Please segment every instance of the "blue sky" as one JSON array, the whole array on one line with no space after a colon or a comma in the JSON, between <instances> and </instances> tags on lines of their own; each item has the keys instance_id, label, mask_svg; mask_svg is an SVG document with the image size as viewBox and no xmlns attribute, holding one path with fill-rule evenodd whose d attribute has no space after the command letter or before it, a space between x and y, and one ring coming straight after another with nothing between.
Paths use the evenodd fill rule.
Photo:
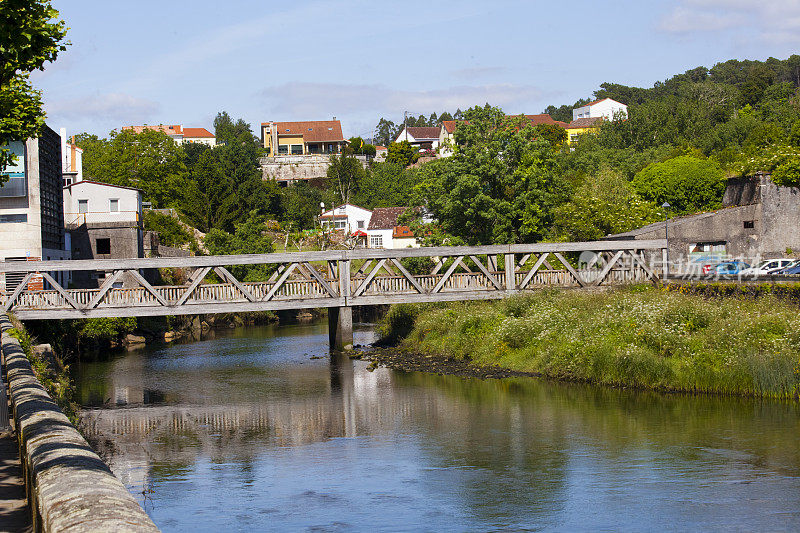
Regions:
<instances>
[{"instance_id":1,"label":"blue sky","mask_svg":"<svg viewBox=\"0 0 800 533\"><path fill-rule=\"evenodd\" d=\"M262 121L340 119L346 136L370 134L380 116L398 121L406 110L416 115L492 103L511 113L540 113L548 104L561 105L590 95L604 80L643 87L688 69L730 59L785 58L800 51L800 0L561 1L349 1L330 0L284 2L139 0L132 2L73 0L52 0L69 27L70 48L33 80L43 92L50 127L66 127L70 134L85 131L104 136L112 129L131 124L175 124L212 129L213 116L221 109L252 124L256 134Z\"/></svg>"}]
</instances>

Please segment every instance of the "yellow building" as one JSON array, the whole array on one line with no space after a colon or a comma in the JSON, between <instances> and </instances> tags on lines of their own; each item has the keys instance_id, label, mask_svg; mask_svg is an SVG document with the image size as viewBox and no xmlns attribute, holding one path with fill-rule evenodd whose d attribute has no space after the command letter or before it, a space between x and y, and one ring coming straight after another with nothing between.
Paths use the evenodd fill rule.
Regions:
<instances>
[{"instance_id":1,"label":"yellow building","mask_svg":"<svg viewBox=\"0 0 800 533\"><path fill-rule=\"evenodd\" d=\"M343 136L340 121L335 120L329 121L274 122L266 122L261 124L261 138L263 147L267 150L267 157L273 157L277 155L306 155L339 153L347 142Z\"/></svg>"},{"instance_id":2,"label":"yellow building","mask_svg":"<svg viewBox=\"0 0 800 533\"><path fill-rule=\"evenodd\" d=\"M571 144L577 141L580 135L587 133L595 133L599 128L603 120L603 117L594 117L592 118L582 118L576 119L569 123L565 128L568 136L568 143Z\"/></svg>"}]
</instances>

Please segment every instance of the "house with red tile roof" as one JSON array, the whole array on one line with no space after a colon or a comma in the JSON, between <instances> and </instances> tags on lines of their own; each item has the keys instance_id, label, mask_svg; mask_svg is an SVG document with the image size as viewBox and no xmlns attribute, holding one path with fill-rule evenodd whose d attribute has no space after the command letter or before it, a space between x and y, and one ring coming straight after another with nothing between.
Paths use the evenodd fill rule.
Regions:
<instances>
[{"instance_id":1,"label":"house with red tile roof","mask_svg":"<svg viewBox=\"0 0 800 533\"><path fill-rule=\"evenodd\" d=\"M435 150L439 147L440 127L404 127L394 141L397 142L407 141L414 146L423 149Z\"/></svg>"},{"instance_id":2,"label":"house with red tile roof","mask_svg":"<svg viewBox=\"0 0 800 533\"><path fill-rule=\"evenodd\" d=\"M337 120L329 120L327 121L265 122L261 124L261 136L262 146L267 150L266 157L272 157L286 155L300 156L305 155L322 155L339 153L347 143L342 132L341 122Z\"/></svg>"},{"instance_id":3,"label":"house with red tile roof","mask_svg":"<svg viewBox=\"0 0 800 533\"><path fill-rule=\"evenodd\" d=\"M129 126L121 127L122 131L130 131L139 134L146 130L152 130L164 133L174 140L177 144L190 143L201 143L213 147L216 145L216 139L214 134L204 128L186 128L179 124L175 125L149 125L145 124L140 126Z\"/></svg>"}]
</instances>

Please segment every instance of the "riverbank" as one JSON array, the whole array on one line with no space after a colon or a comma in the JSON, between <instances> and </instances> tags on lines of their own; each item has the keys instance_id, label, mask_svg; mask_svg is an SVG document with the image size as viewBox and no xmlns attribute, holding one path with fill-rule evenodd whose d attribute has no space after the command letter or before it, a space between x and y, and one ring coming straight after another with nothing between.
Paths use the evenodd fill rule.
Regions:
<instances>
[{"instance_id":1,"label":"riverbank","mask_svg":"<svg viewBox=\"0 0 800 533\"><path fill-rule=\"evenodd\" d=\"M426 371L467 375L500 374L504 371L571 381L580 381L610 386L699 393L710 393L796 399L800 390L800 315L797 305L774 296L711 298L647 287L636 287L600 293L569 291L545 291L501 301L425 305L394 305L379 326L383 343L393 344L403 353L394 358L382 350L365 356L379 364L402 369L403 354L413 353L409 369Z\"/></svg>"}]
</instances>

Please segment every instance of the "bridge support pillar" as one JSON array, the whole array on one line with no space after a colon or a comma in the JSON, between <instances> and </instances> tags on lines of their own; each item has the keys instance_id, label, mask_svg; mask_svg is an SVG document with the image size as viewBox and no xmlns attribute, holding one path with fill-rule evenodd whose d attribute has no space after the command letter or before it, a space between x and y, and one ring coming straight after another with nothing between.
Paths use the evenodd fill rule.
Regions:
<instances>
[{"instance_id":1,"label":"bridge support pillar","mask_svg":"<svg viewBox=\"0 0 800 533\"><path fill-rule=\"evenodd\" d=\"M343 307L332 307L328 309L329 336L330 348L337 351L350 350L353 346L353 320L352 307L347 306Z\"/></svg>"}]
</instances>

